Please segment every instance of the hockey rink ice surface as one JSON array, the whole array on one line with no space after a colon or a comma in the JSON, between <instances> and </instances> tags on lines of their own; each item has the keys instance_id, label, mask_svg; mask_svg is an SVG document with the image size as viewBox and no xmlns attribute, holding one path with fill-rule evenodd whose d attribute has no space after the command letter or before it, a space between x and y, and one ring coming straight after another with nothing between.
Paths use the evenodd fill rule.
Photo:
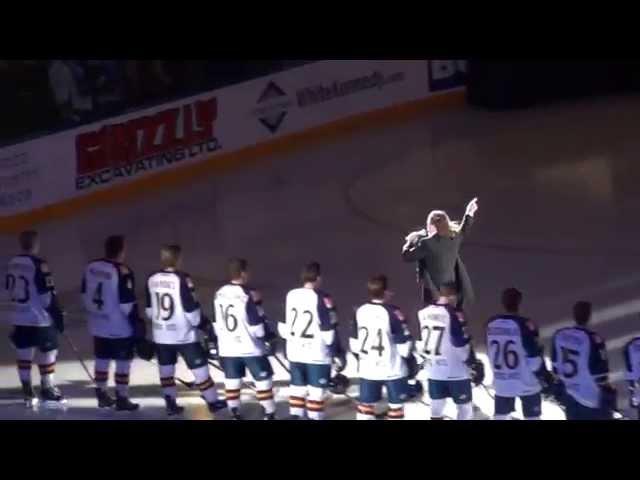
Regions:
<instances>
[{"instance_id":1,"label":"hockey rink ice surface","mask_svg":"<svg viewBox=\"0 0 640 480\"><path fill-rule=\"evenodd\" d=\"M92 371L92 346L81 314L79 288L83 269L87 261L101 256L104 237L121 232L128 237L128 264L135 270L140 303L146 276L158 268L159 246L172 241L183 245L185 270L193 276L201 303L209 310L214 290L223 282L225 261L231 256L245 256L251 263L254 285L263 292L266 313L273 322L283 316L285 292L297 286L300 267L311 259L322 263L325 289L333 296L339 310L341 335L344 340L354 307L366 301L366 278L373 273L385 273L390 276L395 303L403 309L414 333L418 303L413 264L404 264L399 256L405 234L422 226L430 209L446 209L453 218L460 218L468 201L478 196L480 209L462 252L478 297L468 314L477 347L484 352L484 322L500 310L499 299L502 289L515 285L525 293L522 314L538 322L547 351L553 330L570 323L571 307L576 300L591 300L594 305L593 328L607 340L611 369L621 395L619 406L627 408L621 347L640 331L640 228L637 220L640 203L637 120L640 116L640 97L628 96L579 101L515 112L493 113L462 107L442 108L383 125L362 125L337 136L316 139L300 148L264 158L252 165L221 175L211 174L169 190L150 193L37 226L42 235L42 254L49 262L64 306L70 313L67 330ZM137 359L132 368L131 398L143 405L137 413L99 412L88 378L63 338L55 379L68 400L66 411L26 411L22 405L13 352L7 337L11 328L3 322L0 328L0 419L166 419L156 366ZM199 394L179 386L179 403L187 407L185 419L211 419ZM355 419L355 405L344 396L333 396L328 403L327 419ZM277 415L288 416L286 371L272 359L276 374ZM489 418L494 409L486 389L474 388L477 419ZM243 414L250 419L259 419L262 413L250 389L243 389ZM424 403L412 402L405 407L408 420L429 418L428 398ZM14 236L1 235L2 266L17 250ZM564 418L558 407L545 402L543 419ZM181 362L176 374L185 381L193 378ZM212 368L211 372L222 393L222 373ZM354 362L351 358L346 374L354 378ZM348 393L357 398L356 380ZM489 364L485 384L491 385ZM34 365L34 385L40 380ZM445 413L455 416L453 404ZM216 418L229 418L225 411Z\"/></svg>"}]
</instances>

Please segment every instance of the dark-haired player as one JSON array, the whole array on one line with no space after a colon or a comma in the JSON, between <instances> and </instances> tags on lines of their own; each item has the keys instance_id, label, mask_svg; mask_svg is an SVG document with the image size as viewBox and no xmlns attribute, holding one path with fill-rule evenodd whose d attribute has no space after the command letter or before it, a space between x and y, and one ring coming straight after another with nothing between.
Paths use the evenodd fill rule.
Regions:
<instances>
[{"instance_id":1,"label":"dark-haired player","mask_svg":"<svg viewBox=\"0 0 640 480\"><path fill-rule=\"evenodd\" d=\"M502 293L502 302L505 313L494 316L488 321L486 332L489 357L494 375L495 401L494 419L499 420L507 420L515 409L515 398L520 399L525 420L539 420L541 415L542 392L552 394L561 402L562 385L547 369L543 356L543 349L539 342L538 326L530 319L519 314L523 294L515 288L509 288Z\"/></svg>"},{"instance_id":2,"label":"dark-haired player","mask_svg":"<svg viewBox=\"0 0 640 480\"><path fill-rule=\"evenodd\" d=\"M552 344L552 359L554 372L566 386L567 395L565 403L567 420L607 420L613 418L613 413L616 409L617 391L608 381L609 368L605 342L601 337L587 327L591 319L592 307L590 303L582 301L575 304L572 310L576 326L560 329L554 334Z\"/></svg>"},{"instance_id":3,"label":"dark-haired player","mask_svg":"<svg viewBox=\"0 0 640 480\"><path fill-rule=\"evenodd\" d=\"M140 316L135 294L135 280L133 271L125 264L125 240L123 236L115 235L107 238L104 245L104 257L90 262L85 269L82 281L81 291L90 331L94 341L96 395L99 408L109 408L115 406L116 411L136 411L140 404L133 403L129 398L130 371L136 343L145 337L145 322ZM115 361L116 401L108 394L107 389L111 361Z\"/></svg>"},{"instance_id":4,"label":"dark-haired player","mask_svg":"<svg viewBox=\"0 0 640 480\"><path fill-rule=\"evenodd\" d=\"M331 376L332 359L334 359L340 364L338 370L344 367L344 359L337 336L336 329L338 321L335 307L332 298L320 289L322 281L320 265L313 261L302 270L302 287L291 290L286 296L286 318L278 324L279 335L286 341L286 352L290 365L291 374L290 399L290 413L293 418L303 418L306 412L310 420L321 420L325 418L325 395Z\"/></svg>"},{"instance_id":5,"label":"dark-haired player","mask_svg":"<svg viewBox=\"0 0 640 480\"><path fill-rule=\"evenodd\" d=\"M220 360L225 376L226 401L234 419L240 420L242 417L239 412L241 388L247 368L255 381L257 397L264 411L264 420L275 420L275 405L272 380L273 371L267 355L269 348L269 335L266 316L262 307L262 298L258 291L248 286L249 276L249 265L246 259L234 258L229 261L227 271L229 282L216 292L214 300L214 330L217 337Z\"/></svg>"},{"instance_id":6,"label":"dark-haired player","mask_svg":"<svg viewBox=\"0 0 640 480\"><path fill-rule=\"evenodd\" d=\"M358 375L360 379L359 404L357 408L357 420L375 420L375 404L382 400L382 390L386 388L389 405L387 416L389 420L404 420L404 404L408 398L408 388L407 377L409 373L406 360L411 355L412 341L402 313L399 309L387 302L390 296L387 277L381 274L370 278L367 284L369 301L357 309L350 337L350 350L358 360Z\"/></svg>"}]
</instances>

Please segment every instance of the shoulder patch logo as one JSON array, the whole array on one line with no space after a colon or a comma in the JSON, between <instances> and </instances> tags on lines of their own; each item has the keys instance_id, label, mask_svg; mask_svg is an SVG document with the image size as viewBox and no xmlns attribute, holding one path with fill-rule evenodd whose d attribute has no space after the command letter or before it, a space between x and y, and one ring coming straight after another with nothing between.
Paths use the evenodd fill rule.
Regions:
<instances>
[{"instance_id":1,"label":"shoulder patch logo","mask_svg":"<svg viewBox=\"0 0 640 480\"><path fill-rule=\"evenodd\" d=\"M188 275L185 280L185 281L187 285L190 289L194 289L194 284L190 277Z\"/></svg>"},{"instance_id":2,"label":"shoulder patch logo","mask_svg":"<svg viewBox=\"0 0 640 480\"><path fill-rule=\"evenodd\" d=\"M259 291L255 290L251 290L250 293L252 299L255 303L259 303L262 301L262 297Z\"/></svg>"},{"instance_id":3,"label":"shoulder patch logo","mask_svg":"<svg viewBox=\"0 0 640 480\"><path fill-rule=\"evenodd\" d=\"M397 317L399 320L404 322L405 321L405 317L402 312L399 309L395 309L394 312Z\"/></svg>"},{"instance_id":4,"label":"shoulder patch logo","mask_svg":"<svg viewBox=\"0 0 640 480\"><path fill-rule=\"evenodd\" d=\"M50 271L50 270L47 263L46 262L42 262L44 263L41 263L40 269L42 273L49 273Z\"/></svg>"},{"instance_id":5,"label":"shoulder patch logo","mask_svg":"<svg viewBox=\"0 0 640 480\"><path fill-rule=\"evenodd\" d=\"M534 323L530 320L525 323L530 331L535 331L536 329L536 327Z\"/></svg>"},{"instance_id":6,"label":"shoulder patch logo","mask_svg":"<svg viewBox=\"0 0 640 480\"><path fill-rule=\"evenodd\" d=\"M130 273L129 269L124 265L120 265L119 268L120 272L122 275L126 275Z\"/></svg>"},{"instance_id":7,"label":"shoulder patch logo","mask_svg":"<svg viewBox=\"0 0 640 480\"><path fill-rule=\"evenodd\" d=\"M334 304L332 298L329 296L324 296L323 300L326 307L326 308L331 309L333 309L334 308Z\"/></svg>"}]
</instances>

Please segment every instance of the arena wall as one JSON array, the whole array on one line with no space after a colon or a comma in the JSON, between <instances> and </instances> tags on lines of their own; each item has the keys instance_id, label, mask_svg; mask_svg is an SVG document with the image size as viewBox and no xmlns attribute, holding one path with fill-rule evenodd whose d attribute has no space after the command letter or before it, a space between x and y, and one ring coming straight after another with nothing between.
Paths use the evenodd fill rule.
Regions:
<instances>
[{"instance_id":1,"label":"arena wall","mask_svg":"<svg viewBox=\"0 0 640 480\"><path fill-rule=\"evenodd\" d=\"M129 114L8 147L0 150L0 232L12 232L43 221L72 214L80 209L130 197L151 190L179 183L209 172L220 172L248 164L277 151L303 147L310 142L418 113L429 107L464 103L465 62L449 60L327 60Z\"/></svg>"}]
</instances>

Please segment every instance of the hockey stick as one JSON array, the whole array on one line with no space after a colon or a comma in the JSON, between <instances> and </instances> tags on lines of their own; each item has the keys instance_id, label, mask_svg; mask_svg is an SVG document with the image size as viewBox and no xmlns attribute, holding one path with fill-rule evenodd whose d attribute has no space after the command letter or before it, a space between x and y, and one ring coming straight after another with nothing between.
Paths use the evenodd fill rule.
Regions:
<instances>
[{"instance_id":1,"label":"hockey stick","mask_svg":"<svg viewBox=\"0 0 640 480\"><path fill-rule=\"evenodd\" d=\"M495 400L495 397L491 392L487 386L481 383L482 384L476 385L482 387L489 397L493 400Z\"/></svg>"},{"instance_id":2,"label":"hockey stick","mask_svg":"<svg viewBox=\"0 0 640 480\"><path fill-rule=\"evenodd\" d=\"M274 352L273 356L283 369L290 375L290 370L278 356ZM340 395L345 397L352 402L356 407L360 402L346 392L345 392ZM385 418L388 412L383 412L383 413L376 415L376 419L380 420ZM422 400L420 399L416 400L429 408L431 406Z\"/></svg>"},{"instance_id":3,"label":"hockey stick","mask_svg":"<svg viewBox=\"0 0 640 480\"><path fill-rule=\"evenodd\" d=\"M196 384L195 381L187 381L180 378L174 376L175 380L177 381L188 389L192 390L196 388ZM158 367L160 366L158 363L153 360L149 360L141 359L149 363Z\"/></svg>"},{"instance_id":4,"label":"hockey stick","mask_svg":"<svg viewBox=\"0 0 640 480\"><path fill-rule=\"evenodd\" d=\"M212 360L210 359L208 362L209 365L215 369L223 373L224 373L224 370ZM256 388L255 388L250 384L246 382L243 382L242 387L252 390L253 392L257 392Z\"/></svg>"},{"instance_id":5,"label":"hockey stick","mask_svg":"<svg viewBox=\"0 0 640 480\"><path fill-rule=\"evenodd\" d=\"M90 372L88 368L83 360L79 351L76 347L71 339L66 333L62 332L61 334L66 340L69 345L73 351L77 359L88 376L93 384L98 387L94 377Z\"/></svg>"},{"instance_id":6,"label":"hockey stick","mask_svg":"<svg viewBox=\"0 0 640 480\"><path fill-rule=\"evenodd\" d=\"M290 375L291 375L290 369L285 365L283 361L279 358L275 352L274 352L272 356L286 372Z\"/></svg>"}]
</instances>

